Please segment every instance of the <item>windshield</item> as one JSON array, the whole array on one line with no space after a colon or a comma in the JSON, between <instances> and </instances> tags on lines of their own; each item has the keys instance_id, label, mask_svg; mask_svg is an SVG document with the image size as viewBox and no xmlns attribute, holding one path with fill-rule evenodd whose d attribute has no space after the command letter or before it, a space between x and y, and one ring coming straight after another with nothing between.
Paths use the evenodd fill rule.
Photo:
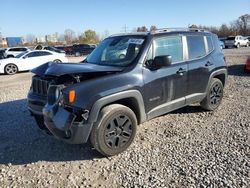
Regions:
<instances>
[{"instance_id":1,"label":"windshield","mask_svg":"<svg viewBox=\"0 0 250 188\"><path fill-rule=\"evenodd\" d=\"M87 58L85 61L88 63L103 65L118 66L126 66L132 63L139 53L141 49L142 45L144 41L144 37L142 36L119 36L117 37L108 38L101 42L97 47Z\"/></svg>"},{"instance_id":2,"label":"windshield","mask_svg":"<svg viewBox=\"0 0 250 188\"><path fill-rule=\"evenodd\" d=\"M29 52L25 52L21 53L16 56L15 57L15 58L19 58L28 53Z\"/></svg>"}]
</instances>

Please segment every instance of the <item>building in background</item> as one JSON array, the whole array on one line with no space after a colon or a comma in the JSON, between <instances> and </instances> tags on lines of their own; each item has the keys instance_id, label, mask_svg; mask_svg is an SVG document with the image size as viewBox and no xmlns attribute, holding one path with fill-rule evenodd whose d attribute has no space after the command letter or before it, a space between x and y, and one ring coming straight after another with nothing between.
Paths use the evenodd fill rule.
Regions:
<instances>
[{"instance_id":1,"label":"building in background","mask_svg":"<svg viewBox=\"0 0 250 188\"><path fill-rule=\"evenodd\" d=\"M4 38L0 37L0 48L4 48L8 47L6 38Z\"/></svg>"},{"instance_id":2,"label":"building in background","mask_svg":"<svg viewBox=\"0 0 250 188\"><path fill-rule=\"evenodd\" d=\"M22 37L6 37L6 39L8 47L13 47L17 46L22 45L24 40L23 39Z\"/></svg>"},{"instance_id":3,"label":"building in background","mask_svg":"<svg viewBox=\"0 0 250 188\"><path fill-rule=\"evenodd\" d=\"M43 37L37 37L36 39L36 43L39 43L37 44L42 43L46 43L46 37L42 36Z\"/></svg>"},{"instance_id":4,"label":"building in background","mask_svg":"<svg viewBox=\"0 0 250 188\"><path fill-rule=\"evenodd\" d=\"M55 43L59 42L59 37L58 33L54 33L56 34L46 35L41 37L37 37L36 39L36 43L44 44L49 43Z\"/></svg>"},{"instance_id":5,"label":"building in background","mask_svg":"<svg viewBox=\"0 0 250 188\"><path fill-rule=\"evenodd\" d=\"M6 38L3 37L1 31L0 33L0 48L6 48L7 47L7 43Z\"/></svg>"},{"instance_id":6,"label":"building in background","mask_svg":"<svg viewBox=\"0 0 250 188\"><path fill-rule=\"evenodd\" d=\"M54 33L56 34L47 35L45 36L46 40L46 42L51 43L57 43L58 41L58 37L59 39L58 34L59 33Z\"/></svg>"}]
</instances>

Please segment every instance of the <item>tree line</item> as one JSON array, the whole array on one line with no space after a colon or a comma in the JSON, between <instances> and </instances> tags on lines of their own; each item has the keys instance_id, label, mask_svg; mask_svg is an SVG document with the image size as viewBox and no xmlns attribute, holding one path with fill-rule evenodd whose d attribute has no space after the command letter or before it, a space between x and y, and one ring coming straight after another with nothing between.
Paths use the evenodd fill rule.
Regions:
<instances>
[{"instance_id":1,"label":"tree line","mask_svg":"<svg viewBox=\"0 0 250 188\"><path fill-rule=\"evenodd\" d=\"M196 25L196 24L189 25L189 28L195 28L204 29L212 32L216 34L220 37L224 37L233 36L237 35L250 36L250 15L248 14L244 14L235 20L231 22L228 24L222 24L222 25L218 27L212 26ZM109 36L109 32L105 31L103 35L101 36L94 30L90 29L86 30L82 33L80 33L76 34L72 29L66 29L63 34L60 34L56 33L58 40L57 42L53 42L49 41L45 42L48 44L68 44L81 43L96 44L98 43L105 38ZM135 32L144 32L157 30L157 26L153 25L152 26L148 28L145 26L138 27L133 29L132 31ZM26 45L33 45L38 43L34 34L29 34L25 36Z\"/></svg>"},{"instance_id":2,"label":"tree line","mask_svg":"<svg viewBox=\"0 0 250 188\"><path fill-rule=\"evenodd\" d=\"M233 21L228 24L223 24L220 26L219 27L211 26L198 25L194 24L190 25L189 28L195 28L207 30L212 32L216 34L220 37L225 37L239 35L246 36L250 36L250 15L248 14L244 14L237 19ZM137 27L136 31L139 32L144 32L157 30L157 27L153 25L149 29L145 26Z\"/></svg>"}]
</instances>

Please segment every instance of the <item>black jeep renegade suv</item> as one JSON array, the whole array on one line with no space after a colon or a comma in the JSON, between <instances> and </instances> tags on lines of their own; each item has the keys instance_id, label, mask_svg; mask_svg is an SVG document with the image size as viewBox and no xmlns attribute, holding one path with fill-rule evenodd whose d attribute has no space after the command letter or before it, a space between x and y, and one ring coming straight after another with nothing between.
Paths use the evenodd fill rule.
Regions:
<instances>
[{"instance_id":1,"label":"black jeep renegade suv","mask_svg":"<svg viewBox=\"0 0 250 188\"><path fill-rule=\"evenodd\" d=\"M153 118L193 103L200 103L205 110L214 110L220 105L223 95L223 90L227 77L227 69L223 55L219 45L217 36L209 32L189 29L177 30L164 29L151 32L115 35L105 39L83 62L78 64L62 63L47 63L33 70L32 84L28 96L28 107L40 128L66 142L75 144L86 143L89 138L93 146L102 154L108 156L116 155L130 146L136 134L137 125Z\"/></svg>"}]
</instances>

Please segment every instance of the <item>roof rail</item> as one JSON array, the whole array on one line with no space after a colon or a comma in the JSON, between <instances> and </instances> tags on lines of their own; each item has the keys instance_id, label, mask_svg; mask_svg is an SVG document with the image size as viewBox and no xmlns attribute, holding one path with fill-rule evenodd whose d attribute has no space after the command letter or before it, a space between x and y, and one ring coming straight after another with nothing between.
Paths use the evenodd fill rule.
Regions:
<instances>
[{"instance_id":1,"label":"roof rail","mask_svg":"<svg viewBox=\"0 0 250 188\"><path fill-rule=\"evenodd\" d=\"M187 31L202 32L209 32L203 29L197 28L159 28L161 29L157 29L150 32L151 34L156 33L158 33L171 32L176 31Z\"/></svg>"}]
</instances>

